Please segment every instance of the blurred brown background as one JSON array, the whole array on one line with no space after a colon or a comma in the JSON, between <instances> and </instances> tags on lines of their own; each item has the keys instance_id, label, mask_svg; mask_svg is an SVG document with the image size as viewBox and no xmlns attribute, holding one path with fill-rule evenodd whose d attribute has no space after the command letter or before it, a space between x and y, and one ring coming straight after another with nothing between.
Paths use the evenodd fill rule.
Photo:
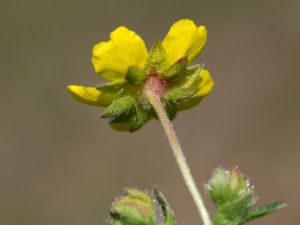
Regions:
<instances>
[{"instance_id":1,"label":"blurred brown background","mask_svg":"<svg viewBox=\"0 0 300 225\"><path fill-rule=\"evenodd\" d=\"M275 214L252 223L263 225L298 225L300 188L299 174L300 138L300 101L300 66L299 62L300 44L300 2L296 0L234 1L184 0L151 1L93 0L82 1L70 0L0 0L0 22L1 26L0 45L1 106L0 111L0 225L105 225L111 200L127 186L149 188L156 183L165 194L177 215L178 225L190 225L201 224L198 214L180 175L159 123L153 120L137 133L132 134L116 132L110 129L105 120L98 118L103 109L86 106L73 101L65 89L66 84L94 85L103 81L93 70L90 60L92 44L107 39L109 33L119 25L125 25L134 30L143 37L149 47L157 39L162 39L172 23L181 18L191 18L198 24L206 24L209 34L207 46L197 62L205 63L216 81L215 89L200 105L188 111L180 113L175 122L175 126L200 189L209 178L212 170L221 165L227 168L238 165L251 178L259 197L258 205L281 199L288 201L289 207ZM213 208L206 196L211 212Z\"/></svg>"}]
</instances>

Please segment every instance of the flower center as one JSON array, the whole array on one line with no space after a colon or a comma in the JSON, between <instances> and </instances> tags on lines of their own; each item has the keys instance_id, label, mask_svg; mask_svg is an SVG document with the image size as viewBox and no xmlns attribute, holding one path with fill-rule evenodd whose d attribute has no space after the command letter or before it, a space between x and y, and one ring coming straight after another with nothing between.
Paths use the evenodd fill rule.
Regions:
<instances>
[{"instance_id":1,"label":"flower center","mask_svg":"<svg viewBox=\"0 0 300 225\"><path fill-rule=\"evenodd\" d=\"M155 70L154 72L150 72L146 81L146 87L150 89L154 95L160 97L164 94L165 90L165 85L164 81L160 78L159 77L157 72Z\"/></svg>"}]
</instances>

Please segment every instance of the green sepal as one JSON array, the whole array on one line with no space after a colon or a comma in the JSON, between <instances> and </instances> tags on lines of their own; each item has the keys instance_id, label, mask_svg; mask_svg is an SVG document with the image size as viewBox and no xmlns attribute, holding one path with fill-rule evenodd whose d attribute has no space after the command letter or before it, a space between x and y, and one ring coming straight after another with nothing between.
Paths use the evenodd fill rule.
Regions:
<instances>
[{"instance_id":1,"label":"green sepal","mask_svg":"<svg viewBox=\"0 0 300 225\"><path fill-rule=\"evenodd\" d=\"M167 57L166 53L163 47L162 46L160 41L156 41L150 51L149 54L148 58L145 65L145 69L148 73L153 71L158 73L160 74L161 72L166 70L168 66Z\"/></svg>"},{"instance_id":2,"label":"green sepal","mask_svg":"<svg viewBox=\"0 0 300 225\"><path fill-rule=\"evenodd\" d=\"M116 82L112 82L104 84L104 85L99 86L95 87L103 93L107 95L119 95L127 93L129 88L129 84L125 81L120 81Z\"/></svg>"},{"instance_id":3,"label":"green sepal","mask_svg":"<svg viewBox=\"0 0 300 225\"><path fill-rule=\"evenodd\" d=\"M133 188L125 188L125 192L128 197L134 199L138 199L142 200L147 203L150 204L152 203L152 199L150 195L147 192L143 191Z\"/></svg>"},{"instance_id":4,"label":"green sepal","mask_svg":"<svg viewBox=\"0 0 300 225\"><path fill-rule=\"evenodd\" d=\"M164 96L164 97L167 101L174 102L175 102L186 99L190 97L195 93L196 93L197 89L195 88L190 88L192 89L186 88L176 88L169 90Z\"/></svg>"},{"instance_id":5,"label":"green sepal","mask_svg":"<svg viewBox=\"0 0 300 225\"><path fill-rule=\"evenodd\" d=\"M163 76L164 78L168 78L169 79L174 78L178 76L179 76L184 73L187 68L188 60L187 62L187 57L185 57L179 60L174 64L169 67L165 72L164 70Z\"/></svg>"},{"instance_id":6,"label":"green sepal","mask_svg":"<svg viewBox=\"0 0 300 225\"><path fill-rule=\"evenodd\" d=\"M194 66L192 67L187 69L184 73L180 74L182 76L178 76L173 82L173 87L180 88L190 88L196 86L198 86L197 85L201 79L200 74L201 69L202 71L202 67L198 66Z\"/></svg>"},{"instance_id":7,"label":"green sepal","mask_svg":"<svg viewBox=\"0 0 300 225\"><path fill-rule=\"evenodd\" d=\"M287 203L283 201L278 201L271 203L261 207L259 207L249 211L246 216L242 219L238 225L241 225L247 222L264 216L275 212L280 209L287 206Z\"/></svg>"},{"instance_id":8,"label":"green sepal","mask_svg":"<svg viewBox=\"0 0 300 225\"><path fill-rule=\"evenodd\" d=\"M134 105L136 101L134 100L136 99L129 95L122 97L112 102L111 105L109 105L102 115L103 118L116 117L126 112L131 110L131 109Z\"/></svg>"},{"instance_id":9,"label":"green sepal","mask_svg":"<svg viewBox=\"0 0 300 225\"><path fill-rule=\"evenodd\" d=\"M137 66L134 65L129 67L125 76L125 79L130 83L134 85L138 85L142 83L147 78L147 74L144 69L141 68Z\"/></svg>"},{"instance_id":10,"label":"green sepal","mask_svg":"<svg viewBox=\"0 0 300 225\"><path fill-rule=\"evenodd\" d=\"M135 113L131 119L130 123L130 127L129 131L132 132L134 132L141 128L148 120L149 118L148 112L144 109L137 109Z\"/></svg>"},{"instance_id":11,"label":"green sepal","mask_svg":"<svg viewBox=\"0 0 300 225\"><path fill-rule=\"evenodd\" d=\"M226 203L218 207L217 210L214 222L214 225L225 225L223 224L237 225L239 224L241 219L249 209L252 205L254 203L252 194L248 194Z\"/></svg>"},{"instance_id":12,"label":"green sepal","mask_svg":"<svg viewBox=\"0 0 300 225\"><path fill-rule=\"evenodd\" d=\"M109 122L110 124L115 123L125 123L130 122L130 121L134 114L134 110L131 109L131 110L126 111L123 113L119 115L112 117L109 118Z\"/></svg>"},{"instance_id":13,"label":"green sepal","mask_svg":"<svg viewBox=\"0 0 300 225\"><path fill-rule=\"evenodd\" d=\"M162 103L166 112L167 112L168 117L171 121L175 118L177 113L176 104L174 101L167 101L166 99L162 98Z\"/></svg>"},{"instance_id":14,"label":"green sepal","mask_svg":"<svg viewBox=\"0 0 300 225\"><path fill-rule=\"evenodd\" d=\"M232 193L230 189L229 182L229 177L227 173L224 169L220 168L218 168L213 171L212 177L207 187L207 189L209 193L211 198L215 204L217 208L222 205L226 203L226 201L227 201L232 199Z\"/></svg>"},{"instance_id":15,"label":"green sepal","mask_svg":"<svg viewBox=\"0 0 300 225\"><path fill-rule=\"evenodd\" d=\"M201 68L193 68L191 69L185 70L184 74L181 75L181 76L174 80L173 85L166 92L164 96L164 98L168 101L176 102L179 101L184 100L190 97L195 94L198 90L198 84L200 80L200 78L199 74L201 70Z\"/></svg>"},{"instance_id":16,"label":"green sepal","mask_svg":"<svg viewBox=\"0 0 300 225\"><path fill-rule=\"evenodd\" d=\"M167 201L161 192L155 187L152 191L152 194L156 200L156 204L157 204L156 208L158 212L158 214L160 214L159 212L160 210L158 209L161 209L163 218L160 218L161 222L160 224L167 225L175 225L176 223L174 214Z\"/></svg>"}]
</instances>

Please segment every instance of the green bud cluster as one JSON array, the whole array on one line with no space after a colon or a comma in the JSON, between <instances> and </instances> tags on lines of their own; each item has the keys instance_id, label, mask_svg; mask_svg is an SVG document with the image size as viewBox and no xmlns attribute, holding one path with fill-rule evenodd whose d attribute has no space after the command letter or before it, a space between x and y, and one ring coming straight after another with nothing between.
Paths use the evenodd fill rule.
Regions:
<instances>
[{"instance_id":1,"label":"green bud cluster","mask_svg":"<svg viewBox=\"0 0 300 225\"><path fill-rule=\"evenodd\" d=\"M250 187L248 179L241 172L238 168L230 169L232 170L227 171L221 168L214 171L211 179L207 187L208 192L216 207L216 213L214 221L214 225L241 225L247 222L255 219L269 214L281 208L286 206L286 203L281 201L274 202L272 203L258 208L252 209L252 207L256 201L256 197L253 192L253 188Z\"/></svg>"},{"instance_id":2,"label":"green bud cluster","mask_svg":"<svg viewBox=\"0 0 300 225\"><path fill-rule=\"evenodd\" d=\"M285 207L287 204L281 201L277 201L258 208L252 208L257 199L253 192L253 188L250 187L249 181L246 177L237 167L230 170L225 170L222 168L218 168L213 172L212 177L208 184L205 186L216 208L216 212L214 218L213 225L241 225L247 222L274 212L281 208ZM110 212L110 225L176 225L176 223L173 212L161 192L155 187L150 193L136 189L129 188L126 189L124 194L116 198L112 205Z\"/></svg>"}]
</instances>

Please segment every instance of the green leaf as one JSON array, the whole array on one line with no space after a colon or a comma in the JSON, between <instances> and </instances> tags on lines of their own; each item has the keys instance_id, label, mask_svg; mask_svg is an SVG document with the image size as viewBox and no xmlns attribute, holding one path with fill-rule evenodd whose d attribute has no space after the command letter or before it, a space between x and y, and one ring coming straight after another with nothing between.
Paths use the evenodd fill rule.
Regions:
<instances>
[{"instance_id":1,"label":"green leaf","mask_svg":"<svg viewBox=\"0 0 300 225\"><path fill-rule=\"evenodd\" d=\"M167 70L166 69L168 65L167 60L167 56L165 51L161 44L161 42L157 41L153 46L150 51L149 54L145 67L145 70L148 72L157 72L159 73L165 70Z\"/></svg>"},{"instance_id":2,"label":"green leaf","mask_svg":"<svg viewBox=\"0 0 300 225\"><path fill-rule=\"evenodd\" d=\"M132 132L136 131L142 127L147 121L149 119L149 115L148 115L147 111L146 111L142 109L141 110L137 110L133 117L131 119L130 126L130 130L128 131Z\"/></svg>"},{"instance_id":3,"label":"green leaf","mask_svg":"<svg viewBox=\"0 0 300 225\"><path fill-rule=\"evenodd\" d=\"M142 83L147 77L147 75L145 71L141 68L137 66L130 66L126 74L125 79L130 83L134 85L138 85Z\"/></svg>"},{"instance_id":4,"label":"green leaf","mask_svg":"<svg viewBox=\"0 0 300 225\"><path fill-rule=\"evenodd\" d=\"M287 206L287 203L283 201L277 201L270 204L254 209L248 212L246 216L240 221L239 225L243 224L247 222L255 219L258 218L262 217L271 213L275 212L280 209Z\"/></svg>"},{"instance_id":5,"label":"green leaf","mask_svg":"<svg viewBox=\"0 0 300 225\"><path fill-rule=\"evenodd\" d=\"M163 77L168 78L173 78L177 76L179 76L183 73L184 73L187 68L187 62L188 64L187 57L185 57L183 58L174 64L169 67L163 74Z\"/></svg>"},{"instance_id":6,"label":"green leaf","mask_svg":"<svg viewBox=\"0 0 300 225\"><path fill-rule=\"evenodd\" d=\"M132 96L128 95L129 96L122 97L112 102L112 104L108 106L102 116L103 118L116 117L128 111L133 107L135 103L135 99Z\"/></svg>"}]
</instances>

